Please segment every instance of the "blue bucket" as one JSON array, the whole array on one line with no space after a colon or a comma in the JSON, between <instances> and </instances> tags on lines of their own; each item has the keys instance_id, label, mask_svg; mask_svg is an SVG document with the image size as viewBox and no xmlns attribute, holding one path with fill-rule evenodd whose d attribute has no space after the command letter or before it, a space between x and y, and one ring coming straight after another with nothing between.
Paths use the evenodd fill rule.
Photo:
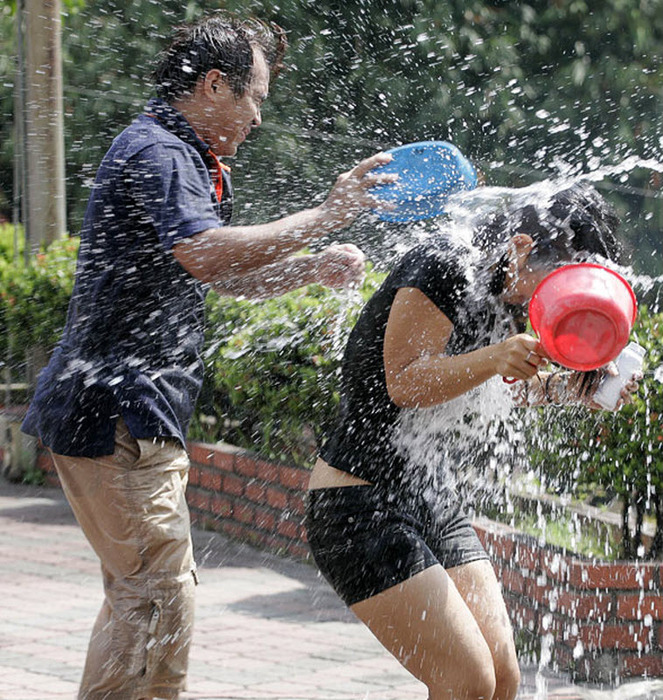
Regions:
<instances>
[{"instance_id":1,"label":"blue bucket","mask_svg":"<svg viewBox=\"0 0 663 700\"><path fill-rule=\"evenodd\" d=\"M445 213L445 205L450 195L461 191L475 188L477 184L477 172L470 162L453 144L443 141L427 141L403 145L386 152L393 155L393 161L373 170L375 174L396 173L400 176L397 182L371 188L371 193L377 198L397 205L392 211L375 209L375 213L385 221L403 222L420 220L434 217Z\"/></svg>"}]
</instances>

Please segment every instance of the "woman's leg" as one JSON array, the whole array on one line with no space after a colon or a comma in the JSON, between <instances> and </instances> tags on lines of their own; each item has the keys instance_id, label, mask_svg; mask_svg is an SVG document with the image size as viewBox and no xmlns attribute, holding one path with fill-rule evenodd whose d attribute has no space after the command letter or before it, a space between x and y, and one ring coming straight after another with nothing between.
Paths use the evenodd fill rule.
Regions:
<instances>
[{"instance_id":1,"label":"woman's leg","mask_svg":"<svg viewBox=\"0 0 663 700\"><path fill-rule=\"evenodd\" d=\"M493 700L514 700L520 684L520 674L511 625L497 579L492 566L488 560L481 560L446 570L478 624L483 636L487 643L493 659L496 679L496 689Z\"/></svg>"},{"instance_id":2,"label":"woman's leg","mask_svg":"<svg viewBox=\"0 0 663 700\"><path fill-rule=\"evenodd\" d=\"M404 582L351 606L352 610L369 628L377 638L400 662L408 670L428 687L430 700L492 700L496 687L496 676L491 650L476 619L449 575L440 565L433 565Z\"/></svg>"}]
</instances>

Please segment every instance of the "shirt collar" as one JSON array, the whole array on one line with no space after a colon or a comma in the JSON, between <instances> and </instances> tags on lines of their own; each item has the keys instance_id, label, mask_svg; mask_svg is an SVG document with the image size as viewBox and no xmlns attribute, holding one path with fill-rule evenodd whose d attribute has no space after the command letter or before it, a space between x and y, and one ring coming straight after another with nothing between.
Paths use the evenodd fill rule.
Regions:
<instances>
[{"instance_id":1,"label":"shirt collar","mask_svg":"<svg viewBox=\"0 0 663 700\"><path fill-rule=\"evenodd\" d=\"M159 98L150 99L145 108L146 115L153 117L165 128L186 143L192 146L206 158L211 149L196 133L193 128L182 114L175 108Z\"/></svg>"}]
</instances>

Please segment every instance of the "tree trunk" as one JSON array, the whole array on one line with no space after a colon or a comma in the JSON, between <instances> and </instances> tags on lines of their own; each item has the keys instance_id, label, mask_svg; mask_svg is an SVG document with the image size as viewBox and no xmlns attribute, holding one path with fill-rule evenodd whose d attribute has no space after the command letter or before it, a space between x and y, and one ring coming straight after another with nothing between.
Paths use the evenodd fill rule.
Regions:
<instances>
[{"instance_id":1,"label":"tree trunk","mask_svg":"<svg viewBox=\"0 0 663 700\"><path fill-rule=\"evenodd\" d=\"M63 237L66 231L65 208L65 182L61 47L61 11L60 0L24 0L23 7L24 33L25 60L23 64L25 72L25 99L23 103L26 151L23 162L27 172L26 185L23 195L26 201L26 247L26 256L37 252L41 245Z\"/></svg>"},{"instance_id":2,"label":"tree trunk","mask_svg":"<svg viewBox=\"0 0 663 700\"><path fill-rule=\"evenodd\" d=\"M662 558L663 552L663 508L660 496L656 494L651 498L654 504L656 515L656 531L648 553L647 558L651 560Z\"/></svg>"},{"instance_id":3,"label":"tree trunk","mask_svg":"<svg viewBox=\"0 0 663 700\"><path fill-rule=\"evenodd\" d=\"M633 555L632 550L632 544L629 521L630 502L630 498L628 494L624 494L622 498L622 503L621 550L621 557L624 559L631 559Z\"/></svg>"},{"instance_id":4,"label":"tree trunk","mask_svg":"<svg viewBox=\"0 0 663 700\"><path fill-rule=\"evenodd\" d=\"M636 491L634 494L634 502L636 514L635 528L633 533L631 549L632 549L632 556L639 559L642 546L642 532L644 520L645 504L645 500L641 494Z\"/></svg>"}]
</instances>

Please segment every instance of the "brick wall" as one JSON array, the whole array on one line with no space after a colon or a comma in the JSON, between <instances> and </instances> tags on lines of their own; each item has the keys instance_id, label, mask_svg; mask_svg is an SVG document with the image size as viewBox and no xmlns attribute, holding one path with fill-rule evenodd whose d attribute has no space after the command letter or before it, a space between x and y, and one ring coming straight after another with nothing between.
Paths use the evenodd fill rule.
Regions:
<instances>
[{"instance_id":1,"label":"brick wall","mask_svg":"<svg viewBox=\"0 0 663 700\"><path fill-rule=\"evenodd\" d=\"M573 557L553 548L539 546L535 539L525 536L499 524L479 521L477 529L484 545L489 552L503 586L505 598L517 634L528 634L550 649L556 668L571 671L575 679L610 682L618 678L636 676L663 677L663 563L599 562Z\"/></svg>"},{"instance_id":2,"label":"brick wall","mask_svg":"<svg viewBox=\"0 0 663 700\"><path fill-rule=\"evenodd\" d=\"M576 679L608 682L628 676L663 677L663 563L595 562L572 557L559 550L540 547L535 539L491 521L478 520L475 526L495 565L517 636L550 653L555 669L570 671ZM265 461L245 451L229 446L190 443L191 470L187 495L193 522L200 527L215 530L266 549L304 560L309 557L302 521L308 469ZM51 484L58 481L46 452L39 455L39 464Z\"/></svg>"},{"instance_id":3,"label":"brick wall","mask_svg":"<svg viewBox=\"0 0 663 700\"><path fill-rule=\"evenodd\" d=\"M191 466L187 496L193 522L202 527L216 530L264 548L301 559L307 559L309 555L302 519L304 512L304 496L309 474L308 469L261 460L246 452L229 446L220 447L199 443L189 443Z\"/></svg>"}]
</instances>

